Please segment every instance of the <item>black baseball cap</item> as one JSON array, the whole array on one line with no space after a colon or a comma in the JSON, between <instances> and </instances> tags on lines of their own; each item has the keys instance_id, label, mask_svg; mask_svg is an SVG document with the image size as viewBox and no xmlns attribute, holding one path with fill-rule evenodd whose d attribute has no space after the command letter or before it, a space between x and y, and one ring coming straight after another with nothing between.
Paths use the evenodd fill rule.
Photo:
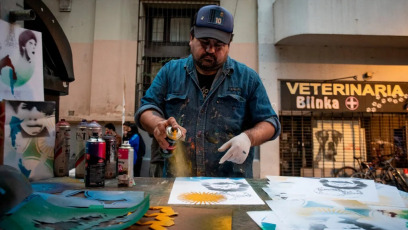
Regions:
<instances>
[{"instance_id":1,"label":"black baseball cap","mask_svg":"<svg viewBox=\"0 0 408 230\"><path fill-rule=\"evenodd\" d=\"M197 38L213 38L218 40L226 44L228 44L231 40L233 31L234 23L233 17L231 13L224 8L220 6L214 5L208 5L200 8L195 19L194 30L194 36Z\"/></svg>"}]
</instances>

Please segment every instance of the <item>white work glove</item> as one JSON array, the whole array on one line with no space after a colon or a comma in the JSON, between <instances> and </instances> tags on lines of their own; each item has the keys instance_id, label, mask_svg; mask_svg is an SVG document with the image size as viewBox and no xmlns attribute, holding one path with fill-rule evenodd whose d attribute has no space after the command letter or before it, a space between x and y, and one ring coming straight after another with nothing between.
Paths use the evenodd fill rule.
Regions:
<instances>
[{"instance_id":1,"label":"white work glove","mask_svg":"<svg viewBox=\"0 0 408 230\"><path fill-rule=\"evenodd\" d=\"M227 142L222 145L217 151L222 152L230 148L220 160L220 164L224 163L226 161L230 161L237 164L242 164L246 159L249 153L249 151L251 146L251 142L249 138L245 133L238 134L240 135L234 137Z\"/></svg>"}]
</instances>

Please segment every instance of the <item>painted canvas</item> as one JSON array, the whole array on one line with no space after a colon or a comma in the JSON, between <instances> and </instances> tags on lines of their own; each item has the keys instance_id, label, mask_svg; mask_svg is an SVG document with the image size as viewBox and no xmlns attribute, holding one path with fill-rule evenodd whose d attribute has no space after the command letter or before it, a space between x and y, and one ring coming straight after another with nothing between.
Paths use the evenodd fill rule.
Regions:
<instances>
[{"instance_id":1,"label":"painted canvas","mask_svg":"<svg viewBox=\"0 0 408 230\"><path fill-rule=\"evenodd\" d=\"M32 181L54 177L53 169L55 137L55 102L13 101L3 100L2 107L5 111L4 129L3 136L4 139L0 147L3 151L4 157L4 164L12 166L18 169L28 178Z\"/></svg>"},{"instance_id":2,"label":"painted canvas","mask_svg":"<svg viewBox=\"0 0 408 230\"><path fill-rule=\"evenodd\" d=\"M0 100L4 99L13 100L44 101L43 72L42 36L40 32L25 29L13 24L10 24L0 19Z\"/></svg>"},{"instance_id":3,"label":"painted canvas","mask_svg":"<svg viewBox=\"0 0 408 230\"><path fill-rule=\"evenodd\" d=\"M174 183L169 199L168 203L171 204L218 205L251 205L264 204L264 203L249 184L244 178L223 178L201 177L177 177Z\"/></svg>"},{"instance_id":4,"label":"painted canvas","mask_svg":"<svg viewBox=\"0 0 408 230\"><path fill-rule=\"evenodd\" d=\"M355 178L311 178L295 177L267 176L268 185L262 189L273 199L265 201L271 209L273 214L253 213L251 217L254 221L271 226L276 225L276 229L369 229L408 229L408 211L405 200L406 193L398 190L392 186L374 183L374 181Z\"/></svg>"},{"instance_id":5,"label":"painted canvas","mask_svg":"<svg viewBox=\"0 0 408 230\"><path fill-rule=\"evenodd\" d=\"M404 209L377 206L373 207L368 206L364 207L356 208L339 205L328 200L322 199L317 200L288 200L284 201L280 200L273 201L273 200L267 202L271 209L279 218L283 222L291 229L387 229L391 230L400 229L407 229L408 223L408 211Z\"/></svg>"},{"instance_id":6,"label":"painted canvas","mask_svg":"<svg viewBox=\"0 0 408 230\"><path fill-rule=\"evenodd\" d=\"M356 178L313 178L291 177L287 177L267 176L269 183L265 191L275 200L297 199L312 198L343 199L341 200L357 200L363 202L370 202L374 203L379 202L379 196L374 181Z\"/></svg>"},{"instance_id":7,"label":"painted canvas","mask_svg":"<svg viewBox=\"0 0 408 230\"><path fill-rule=\"evenodd\" d=\"M407 208L406 203L404 200L404 196L405 192L400 191L394 186L387 185L378 183L374 183L370 180L365 180L350 178L309 178L295 177L273 176L267 176L268 180L268 185L262 188L269 196L272 200L283 200L304 199L313 197L343 200L357 200L365 204L379 206L387 206L401 208ZM356 187L355 191L351 191L352 187ZM348 185L348 189L344 188Z\"/></svg>"},{"instance_id":8,"label":"painted canvas","mask_svg":"<svg viewBox=\"0 0 408 230\"><path fill-rule=\"evenodd\" d=\"M279 217L272 211L249 211L247 213L256 224L263 230L290 230L291 228L279 219Z\"/></svg>"}]
</instances>

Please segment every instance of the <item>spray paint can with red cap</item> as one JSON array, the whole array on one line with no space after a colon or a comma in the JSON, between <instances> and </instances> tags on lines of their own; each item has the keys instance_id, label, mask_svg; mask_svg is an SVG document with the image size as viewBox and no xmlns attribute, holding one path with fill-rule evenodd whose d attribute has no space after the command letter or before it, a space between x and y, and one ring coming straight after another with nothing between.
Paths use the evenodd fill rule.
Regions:
<instances>
[{"instance_id":1,"label":"spray paint can with red cap","mask_svg":"<svg viewBox=\"0 0 408 230\"><path fill-rule=\"evenodd\" d=\"M134 150L131 146L128 141L124 141L124 142L120 147L118 151L118 177L117 175L118 183L118 187L131 187L134 185L133 170L134 154Z\"/></svg>"},{"instance_id":2,"label":"spray paint can with red cap","mask_svg":"<svg viewBox=\"0 0 408 230\"><path fill-rule=\"evenodd\" d=\"M69 172L70 149L70 125L65 119L61 119L56 125L56 138L55 142L54 161L54 176L59 177L68 176Z\"/></svg>"}]
</instances>

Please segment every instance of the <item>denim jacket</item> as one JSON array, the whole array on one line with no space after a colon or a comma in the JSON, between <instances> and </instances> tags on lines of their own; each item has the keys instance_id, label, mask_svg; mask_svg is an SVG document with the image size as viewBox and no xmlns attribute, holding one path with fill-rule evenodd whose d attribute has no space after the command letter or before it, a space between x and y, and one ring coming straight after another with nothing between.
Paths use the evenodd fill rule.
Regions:
<instances>
[{"instance_id":1,"label":"denim jacket","mask_svg":"<svg viewBox=\"0 0 408 230\"><path fill-rule=\"evenodd\" d=\"M242 177L253 178L252 167L255 149L251 148L248 157L242 165L235 164L229 161L219 165L220 159L226 152L218 152L218 148L230 139L244 131L253 127L259 122L263 121L270 122L277 130L271 140L275 139L280 133L280 125L277 114L272 108L264 87L257 73L245 65L234 60L229 57L223 68L218 71L211 88L205 99L200 89L192 56L186 58L177 60L172 60L162 67L141 101L141 106L135 114L135 120L142 129L139 120L140 114L147 109L155 109L165 118L174 117L180 125L187 130L185 141L177 146L178 150L173 157L167 159L167 176L189 176Z\"/></svg>"}]
</instances>

